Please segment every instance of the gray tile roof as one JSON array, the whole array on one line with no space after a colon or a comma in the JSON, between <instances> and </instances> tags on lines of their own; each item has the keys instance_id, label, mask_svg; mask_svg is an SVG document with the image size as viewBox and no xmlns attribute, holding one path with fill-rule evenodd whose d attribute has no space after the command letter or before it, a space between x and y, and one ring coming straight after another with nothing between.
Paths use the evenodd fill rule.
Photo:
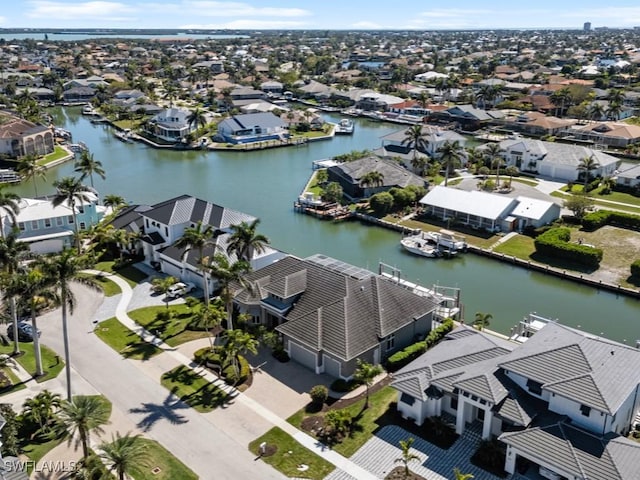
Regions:
<instances>
[{"instance_id":1,"label":"gray tile roof","mask_svg":"<svg viewBox=\"0 0 640 480\"><path fill-rule=\"evenodd\" d=\"M351 360L379 344L382 338L412 323L414 319L430 313L436 308L435 299L416 295L404 288L379 276L358 274L354 279L346 268L343 273L331 267L322 265L311 259L306 260L288 256L248 275L247 279L253 286L252 292L240 288L235 298L238 303L255 304L267 298L270 292L282 297L299 295L294 305L286 315L286 321L276 329L282 333L318 351L324 350L344 360Z\"/></svg>"},{"instance_id":2,"label":"gray tile roof","mask_svg":"<svg viewBox=\"0 0 640 480\"><path fill-rule=\"evenodd\" d=\"M361 159L329 167L329 170L336 172L351 183L357 185L364 176L373 171L377 171L383 175L383 183L382 187L405 187L409 185L424 186L425 182L422 178L414 174L394 161L384 160L374 156L370 156Z\"/></svg>"},{"instance_id":3,"label":"gray tile roof","mask_svg":"<svg viewBox=\"0 0 640 480\"><path fill-rule=\"evenodd\" d=\"M640 462L640 445L632 441L619 436L612 435L604 437L594 435L571 425L563 420L549 424L538 426L521 431L502 434L499 438L506 444L516 447L531 459L554 465L580 479L597 480L637 480Z\"/></svg>"},{"instance_id":4,"label":"gray tile roof","mask_svg":"<svg viewBox=\"0 0 640 480\"><path fill-rule=\"evenodd\" d=\"M500 146L502 150L509 151L515 150L520 151L527 151L538 156L544 156L542 161L557 164L570 165L576 167L581 163L582 159L593 156L602 167L619 162L619 159L600 150L592 149L584 146L561 143L519 138L521 139L510 139L500 142Z\"/></svg>"}]
</instances>

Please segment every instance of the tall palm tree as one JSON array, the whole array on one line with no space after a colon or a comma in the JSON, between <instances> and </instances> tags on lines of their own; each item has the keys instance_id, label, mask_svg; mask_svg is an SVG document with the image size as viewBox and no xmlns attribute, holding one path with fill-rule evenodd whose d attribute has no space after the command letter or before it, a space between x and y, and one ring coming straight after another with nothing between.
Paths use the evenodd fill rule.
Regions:
<instances>
[{"instance_id":1,"label":"tall palm tree","mask_svg":"<svg viewBox=\"0 0 640 480\"><path fill-rule=\"evenodd\" d=\"M440 155L440 162L445 172L445 181L444 186L448 185L449 172L460 166L465 155L464 147L462 147L458 140L454 141L445 141L444 143L437 151Z\"/></svg>"},{"instance_id":2,"label":"tall palm tree","mask_svg":"<svg viewBox=\"0 0 640 480\"><path fill-rule=\"evenodd\" d=\"M38 197L37 186L37 178L39 177L45 179L46 177L45 168L37 163L37 157L34 155L27 155L20 159L16 167L16 171L20 176L26 180L32 180L34 188L34 196Z\"/></svg>"},{"instance_id":3,"label":"tall palm tree","mask_svg":"<svg viewBox=\"0 0 640 480\"><path fill-rule=\"evenodd\" d=\"M401 145L406 145L409 149L413 148L413 160L417 157L419 151L425 152L428 147L429 143L426 137L420 124L417 124L410 127L405 131L403 140L401 141Z\"/></svg>"},{"instance_id":4,"label":"tall palm tree","mask_svg":"<svg viewBox=\"0 0 640 480\"><path fill-rule=\"evenodd\" d=\"M80 182L89 176L91 187L94 188L93 174L97 175L104 180L107 177L100 161L94 159L94 155L87 150L83 150L79 160L74 165L74 171L81 174L79 178Z\"/></svg>"},{"instance_id":5,"label":"tall palm tree","mask_svg":"<svg viewBox=\"0 0 640 480\"><path fill-rule=\"evenodd\" d=\"M197 249L198 253L198 257L197 261L198 269L201 273L203 278L203 285L205 305L209 305L209 288L207 272L204 266L205 259L204 254L205 247L213 247L215 252L216 245L215 240L217 232L212 225L203 223L199 220L195 227L190 227L186 228L181 238L176 241L174 245L180 249L184 249L182 257L183 263L192 249Z\"/></svg>"},{"instance_id":6,"label":"tall palm tree","mask_svg":"<svg viewBox=\"0 0 640 480\"><path fill-rule=\"evenodd\" d=\"M225 356L225 361L231 362L235 372L236 380L240 375L240 371L238 359L238 355L243 355L247 353L257 354L257 348L259 344L258 340L255 339L251 333L241 330L226 330L223 336L225 340L224 348Z\"/></svg>"},{"instance_id":7,"label":"tall palm tree","mask_svg":"<svg viewBox=\"0 0 640 480\"><path fill-rule=\"evenodd\" d=\"M90 188L82 184L80 179L72 177L64 177L56 181L53 184L57 191L52 200L53 207L61 206L64 202L71 210L74 222L75 238L78 254L81 254L81 245L79 231L79 226L77 220L77 208L83 204L93 202L92 193Z\"/></svg>"},{"instance_id":8,"label":"tall palm tree","mask_svg":"<svg viewBox=\"0 0 640 480\"><path fill-rule=\"evenodd\" d=\"M591 172L598 169L601 166L593 154L588 157L582 158L577 166L578 172L582 172L584 176L583 180L584 182L583 192L586 193L587 184L589 180Z\"/></svg>"},{"instance_id":9,"label":"tall palm tree","mask_svg":"<svg viewBox=\"0 0 640 480\"><path fill-rule=\"evenodd\" d=\"M82 459L86 459L89 455L90 433L94 431L98 433L103 433L102 426L109 423L110 408L101 396L76 396L70 401L63 401L60 408L59 415L59 429L69 437L70 444L76 436L76 446L81 445L83 454Z\"/></svg>"},{"instance_id":10,"label":"tall palm tree","mask_svg":"<svg viewBox=\"0 0 640 480\"><path fill-rule=\"evenodd\" d=\"M195 129L206 126L207 120L204 110L203 112L198 106L192 111L190 112L186 119L188 124L192 129L195 125Z\"/></svg>"},{"instance_id":11,"label":"tall palm tree","mask_svg":"<svg viewBox=\"0 0 640 480\"><path fill-rule=\"evenodd\" d=\"M65 362L67 366L66 373L67 400L71 401L72 397L71 378L71 369L70 348L68 330L68 313L73 314L74 309L76 302L76 298L71 288L72 282L78 282L96 289L98 288L95 281L92 277L81 276L80 272L86 266L86 262L84 258L76 256L72 249L66 249L59 255L43 259L42 267L47 279L58 296L60 301L62 312L61 311Z\"/></svg>"},{"instance_id":12,"label":"tall palm tree","mask_svg":"<svg viewBox=\"0 0 640 480\"><path fill-rule=\"evenodd\" d=\"M476 312L473 324L478 330L482 330L486 327L490 325L490 321L493 317L491 313Z\"/></svg>"},{"instance_id":13,"label":"tall palm tree","mask_svg":"<svg viewBox=\"0 0 640 480\"><path fill-rule=\"evenodd\" d=\"M401 450L401 456L393 461L395 462L402 463L404 467L404 474L405 478L408 478L410 473L409 467L409 463L415 460L421 459L416 455L411 452L411 448L415 440L413 437L411 437L405 440L400 440L399 443Z\"/></svg>"},{"instance_id":14,"label":"tall palm tree","mask_svg":"<svg viewBox=\"0 0 640 480\"><path fill-rule=\"evenodd\" d=\"M610 102L608 107L606 110L607 117L615 121L615 120L619 120L620 115L622 111L622 104L620 103L614 102Z\"/></svg>"},{"instance_id":15,"label":"tall palm tree","mask_svg":"<svg viewBox=\"0 0 640 480\"><path fill-rule=\"evenodd\" d=\"M6 185L0 185L0 237L4 237L4 220L7 216L15 227L16 221L17 223L16 217L20 211L19 201L21 200L20 196L12 192L5 192Z\"/></svg>"},{"instance_id":16,"label":"tall palm tree","mask_svg":"<svg viewBox=\"0 0 640 480\"><path fill-rule=\"evenodd\" d=\"M99 456L106 465L109 470L116 473L118 480L124 480L126 475L130 475L134 469L143 466L149 466L151 458L149 453L139 434L133 435L129 433L122 436L117 432L115 438L112 434L111 442L102 443L98 448L101 452Z\"/></svg>"},{"instance_id":17,"label":"tall palm tree","mask_svg":"<svg viewBox=\"0 0 640 480\"><path fill-rule=\"evenodd\" d=\"M211 334L211 331L219 327L221 324L225 316L224 306L217 303L206 305L198 310L194 316L189 326L195 329L200 328L209 334L210 347L213 351L214 343L214 335Z\"/></svg>"},{"instance_id":18,"label":"tall palm tree","mask_svg":"<svg viewBox=\"0 0 640 480\"><path fill-rule=\"evenodd\" d=\"M213 261L207 265L213 275L217 280L221 290L221 298L224 302L227 313L227 330L233 330L233 303L234 293L232 290L232 284L238 284L242 287L251 288L245 280L245 275L251 271L251 266L247 261L241 260L231 263L224 254L218 253L213 256Z\"/></svg>"},{"instance_id":19,"label":"tall palm tree","mask_svg":"<svg viewBox=\"0 0 640 480\"><path fill-rule=\"evenodd\" d=\"M359 382L366 385L366 395L365 400L364 409L368 408L369 404L369 391L374 379L378 375L383 371L381 365L374 365L357 359L357 367L354 373L354 379Z\"/></svg>"},{"instance_id":20,"label":"tall palm tree","mask_svg":"<svg viewBox=\"0 0 640 480\"><path fill-rule=\"evenodd\" d=\"M103 199L103 203L105 207L110 207L114 210L118 209L122 206L126 204L124 197L114 194L107 194Z\"/></svg>"},{"instance_id":21,"label":"tall palm tree","mask_svg":"<svg viewBox=\"0 0 640 480\"><path fill-rule=\"evenodd\" d=\"M625 94L623 90L621 89L617 89L613 88L608 91L608 93L607 98L610 103L615 103L621 105L624 103L625 98Z\"/></svg>"},{"instance_id":22,"label":"tall palm tree","mask_svg":"<svg viewBox=\"0 0 640 480\"><path fill-rule=\"evenodd\" d=\"M14 228L6 237L0 237L0 267L3 273L2 280L2 286L8 285L11 281L13 277L17 274L21 261L29 257L30 250L28 243L18 241L18 231ZM9 297L11 319L13 324L13 340L14 346L13 355L20 355L18 321L16 303L16 296L5 291L5 298Z\"/></svg>"},{"instance_id":23,"label":"tall palm tree","mask_svg":"<svg viewBox=\"0 0 640 480\"><path fill-rule=\"evenodd\" d=\"M499 186L499 177L500 169L504 164L504 160L501 155L503 151L499 143L490 143L486 145L485 152L487 158L490 166L496 169L496 188L500 187Z\"/></svg>"},{"instance_id":24,"label":"tall palm tree","mask_svg":"<svg viewBox=\"0 0 640 480\"><path fill-rule=\"evenodd\" d=\"M587 116L592 120L596 121L602 119L605 114L605 110L601 103L596 102L592 102L587 108Z\"/></svg>"},{"instance_id":25,"label":"tall palm tree","mask_svg":"<svg viewBox=\"0 0 640 480\"><path fill-rule=\"evenodd\" d=\"M238 259L248 263L256 253L264 253L270 241L265 235L257 233L257 228L260 223L260 219L256 219L249 223L245 222L235 225L231 225L231 234L228 240L227 251L228 254L235 254Z\"/></svg>"}]
</instances>

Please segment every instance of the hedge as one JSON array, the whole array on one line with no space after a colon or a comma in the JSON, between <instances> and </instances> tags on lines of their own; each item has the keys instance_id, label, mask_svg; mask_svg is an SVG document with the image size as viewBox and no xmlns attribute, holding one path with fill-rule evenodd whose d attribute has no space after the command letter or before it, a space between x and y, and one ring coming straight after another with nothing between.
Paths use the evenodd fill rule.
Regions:
<instances>
[{"instance_id":1,"label":"hedge","mask_svg":"<svg viewBox=\"0 0 640 480\"><path fill-rule=\"evenodd\" d=\"M571 229L564 227L553 228L539 235L534 241L536 251L542 254L561 258L591 267L597 268L602 259L603 253L602 249L592 247L580 244L570 243Z\"/></svg>"},{"instance_id":2,"label":"hedge","mask_svg":"<svg viewBox=\"0 0 640 480\"><path fill-rule=\"evenodd\" d=\"M631 276L640 279L640 259L639 259L634 262L630 265Z\"/></svg>"},{"instance_id":3,"label":"hedge","mask_svg":"<svg viewBox=\"0 0 640 480\"><path fill-rule=\"evenodd\" d=\"M453 320L449 319L445 319L441 326L429 332L425 340L413 344L400 351L393 354L386 361L386 368L389 372L393 372L403 367L418 357L441 340L448 333L452 330L454 325Z\"/></svg>"},{"instance_id":4,"label":"hedge","mask_svg":"<svg viewBox=\"0 0 640 480\"><path fill-rule=\"evenodd\" d=\"M240 372L239 378L236 378L235 369L231 364L226 365L222 370L222 357L223 351L222 347L214 347L214 351L211 351L210 347L205 347L194 352L194 361L198 364L206 365L209 364L219 365L221 369L220 374L227 384L243 384L249 377L251 372L251 368L246 358L241 355L237 356Z\"/></svg>"},{"instance_id":5,"label":"hedge","mask_svg":"<svg viewBox=\"0 0 640 480\"><path fill-rule=\"evenodd\" d=\"M586 214L582 221L582 224L585 230L593 231L605 225L613 225L634 230L640 230L640 216L622 212L603 210L600 210Z\"/></svg>"}]
</instances>

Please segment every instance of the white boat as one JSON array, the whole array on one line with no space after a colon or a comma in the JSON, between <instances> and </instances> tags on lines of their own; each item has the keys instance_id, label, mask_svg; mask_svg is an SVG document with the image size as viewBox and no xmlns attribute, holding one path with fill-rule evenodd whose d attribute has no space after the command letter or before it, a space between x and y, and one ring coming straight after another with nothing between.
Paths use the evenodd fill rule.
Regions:
<instances>
[{"instance_id":1,"label":"white boat","mask_svg":"<svg viewBox=\"0 0 640 480\"><path fill-rule=\"evenodd\" d=\"M467 244L464 238L448 230L441 230L438 232L428 232L425 234L438 248L452 252L463 251L467 249Z\"/></svg>"},{"instance_id":2,"label":"white boat","mask_svg":"<svg viewBox=\"0 0 640 480\"><path fill-rule=\"evenodd\" d=\"M352 119L342 118L338 124L335 129L335 134L339 134L346 135L353 134L355 125Z\"/></svg>"},{"instance_id":3,"label":"white boat","mask_svg":"<svg viewBox=\"0 0 640 480\"><path fill-rule=\"evenodd\" d=\"M433 258L441 256L440 250L429 243L429 241L421 233L419 234L403 237L400 242L402 247L409 252L418 255L426 257Z\"/></svg>"},{"instance_id":4,"label":"white boat","mask_svg":"<svg viewBox=\"0 0 640 480\"><path fill-rule=\"evenodd\" d=\"M118 139L124 142L131 143L133 142L133 138L131 137L132 133L129 129L125 129L124 131L116 131L114 134Z\"/></svg>"},{"instance_id":5,"label":"white boat","mask_svg":"<svg viewBox=\"0 0 640 480\"><path fill-rule=\"evenodd\" d=\"M99 114L89 103L82 108L82 114L84 115L95 116L99 116Z\"/></svg>"}]
</instances>

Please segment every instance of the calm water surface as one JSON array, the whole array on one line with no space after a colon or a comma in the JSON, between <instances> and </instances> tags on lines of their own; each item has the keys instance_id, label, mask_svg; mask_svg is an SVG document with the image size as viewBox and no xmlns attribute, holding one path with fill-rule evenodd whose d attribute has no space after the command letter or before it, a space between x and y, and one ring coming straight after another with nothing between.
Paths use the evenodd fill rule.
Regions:
<instances>
[{"instance_id":1,"label":"calm water surface","mask_svg":"<svg viewBox=\"0 0 640 480\"><path fill-rule=\"evenodd\" d=\"M358 120L354 136L343 136L302 146L252 152L215 152L156 150L137 144L126 144L117 140L108 126L91 124L76 108L56 109L52 111L57 125L71 130L75 141L83 141L105 168L108 178L94 182L102 194L120 194L133 203L152 203L186 193L257 216L262 220L261 229L276 247L300 256L322 253L356 265L376 270L380 261L399 268L404 277L428 285L437 284L461 287L467 320L473 319L476 311L493 313L491 328L505 333L529 312L534 311L588 331L632 344L640 337L640 301L612 294L469 254L451 260L418 258L405 253L399 247L399 233L354 222L332 224L293 212L293 204L311 173L311 162L353 150L374 149L380 146L380 137L402 128L396 125ZM39 192L52 191L51 180L74 173L72 163L67 163L49 171L47 186L39 185ZM33 185L27 183L16 188L21 195L33 195ZM328 121L338 121L338 117L326 115Z\"/></svg>"}]
</instances>

